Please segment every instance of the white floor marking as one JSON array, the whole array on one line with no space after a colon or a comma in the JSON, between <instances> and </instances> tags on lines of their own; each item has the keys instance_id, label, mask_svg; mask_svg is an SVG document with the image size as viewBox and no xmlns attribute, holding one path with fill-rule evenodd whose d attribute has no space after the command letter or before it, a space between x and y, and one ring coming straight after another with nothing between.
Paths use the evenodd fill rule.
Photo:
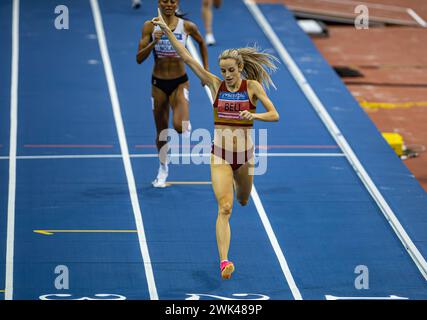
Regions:
<instances>
[{"instance_id":1,"label":"white floor marking","mask_svg":"<svg viewBox=\"0 0 427 320\"><path fill-rule=\"evenodd\" d=\"M11 90L11 99L10 106L11 112L10 116L11 122L10 132L9 171L8 201L7 218L7 229L6 252L6 273L5 296L5 300L13 300L14 262L14 243L15 221L15 208L16 186L16 163L18 114L18 90L19 56L19 26L20 4L19 0L13 0L12 37L12 59Z\"/></svg>"},{"instance_id":2,"label":"white floor marking","mask_svg":"<svg viewBox=\"0 0 427 320\"><path fill-rule=\"evenodd\" d=\"M108 50L103 23L99 6L97 0L90 1L94 18L97 35L103 63L108 85L116 127L118 135L123 162L127 179L129 190L138 236L140 248L144 264L150 298L154 301L159 299L156 287L153 271L143 224L142 215L139 203L135 180L130 159L123 121L114 77L110 58Z\"/></svg>"}]
</instances>

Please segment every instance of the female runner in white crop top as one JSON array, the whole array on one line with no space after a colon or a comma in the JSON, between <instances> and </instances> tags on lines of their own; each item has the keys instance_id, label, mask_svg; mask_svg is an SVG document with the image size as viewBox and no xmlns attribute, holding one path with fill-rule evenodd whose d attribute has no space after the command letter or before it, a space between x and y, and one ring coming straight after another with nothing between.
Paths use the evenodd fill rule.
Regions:
<instances>
[{"instance_id":1,"label":"female runner in white crop top","mask_svg":"<svg viewBox=\"0 0 427 320\"><path fill-rule=\"evenodd\" d=\"M156 28L150 21L146 21L143 27L142 36L139 42L137 57L137 61L139 64L146 60L152 51L154 55L154 65L152 77L152 108L157 131L156 143L159 154L160 164L157 177L153 182L153 187L165 187L168 174L167 157L167 143L159 139L160 133L164 130L168 129L169 117L169 106L171 106L173 114L173 126L178 133L190 134L191 126L189 120L189 84L183 60L177 53L162 30L157 26ZM174 33L177 38L184 46L188 35L190 35L198 44L203 63L205 69L208 69L208 58L207 49L203 39L196 25L189 21L183 19L175 13L179 4L179 0L158 0L158 7L162 15L165 22Z\"/></svg>"}]
</instances>

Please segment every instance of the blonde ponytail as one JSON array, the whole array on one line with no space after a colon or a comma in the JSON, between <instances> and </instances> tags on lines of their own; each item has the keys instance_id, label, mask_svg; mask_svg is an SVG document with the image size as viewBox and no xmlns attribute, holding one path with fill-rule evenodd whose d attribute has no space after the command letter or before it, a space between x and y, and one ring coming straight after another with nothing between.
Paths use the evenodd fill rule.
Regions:
<instances>
[{"instance_id":1,"label":"blonde ponytail","mask_svg":"<svg viewBox=\"0 0 427 320\"><path fill-rule=\"evenodd\" d=\"M268 89L271 84L275 88L276 88L271 78L270 74L278 69L277 68L276 63L280 61L274 56L264 51L260 51L257 47L243 47L245 48L229 49L223 51L219 57L219 60L226 59L234 59L239 66L243 64L242 76L246 79L251 80L255 80L261 83L267 87Z\"/></svg>"}]
</instances>

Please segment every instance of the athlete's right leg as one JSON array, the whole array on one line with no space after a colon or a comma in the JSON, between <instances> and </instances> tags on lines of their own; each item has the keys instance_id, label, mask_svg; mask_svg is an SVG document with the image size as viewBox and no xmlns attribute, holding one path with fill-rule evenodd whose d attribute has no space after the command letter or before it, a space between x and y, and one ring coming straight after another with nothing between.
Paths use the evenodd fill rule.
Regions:
<instances>
[{"instance_id":1,"label":"athlete's right leg","mask_svg":"<svg viewBox=\"0 0 427 320\"><path fill-rule=\"evenodd\" d=\"M231 235L231 231L229 222L232 211L234 194L233 187L233 172L230 165L226 163L220 158L214 155L211 155L211 178L213 190L218 204L218 214L216 224L216 236L221 266L222 276L226 278L229 278L234 270L234 266L232 264L227 266L226 274L224 276L222 268L224 264L227 264L228 260L228 253L230 245Z\"/></svg>"},{"instance_id":2,"label":"athlete's right leg","mask_svg":"<svg viewBox=\"0 0 427 320\"><path fill-rule=\"evenodd\" d=\"M207 45L211 45L215 44L215 40L213 35L212 26L213 15L212 12L212 6L213 0L202 0L202 17L204 22L205 32L206 33L205 40Z\"/></svg>"},{"instance_id":3,"label":"athlete's right leg","mask_svg":"<svg viewBox=\"0 0 427 320\"><path fill-rule=\"evenodd\" d=\"M240 168L233 172L234 178L236 197L239 203L243 206L247 204L250 197L251 192L253 184L253 180L254 176L253 177L254 158L251 159L240 167Z\"/></svg>"},{"instance_id":4,"label":"athlete's right leg","mask_svg":"<svg viewBox=\"0 0 427 320\"><path fill-rule=\"evenodd\" d=\"M153 182L153 186L158 187L165 187L166 179L168 175L167 152L167 142L165 139L161 139L160 135L163 131L168 129L169 117L169 99L167 95L160 89L152 85L152 104L153 114L155 122L157 134L156 135L156 144L159 156L160 164L157 177Z\"/></svg>"}]
</instances>

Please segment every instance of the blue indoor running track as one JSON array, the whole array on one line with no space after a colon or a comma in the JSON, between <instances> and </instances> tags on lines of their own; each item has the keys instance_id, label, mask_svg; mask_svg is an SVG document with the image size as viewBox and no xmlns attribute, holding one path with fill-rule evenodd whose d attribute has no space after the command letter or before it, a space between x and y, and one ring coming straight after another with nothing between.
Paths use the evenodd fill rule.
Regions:
<instances>
[{"instance_id":1,"label":"blue indoor running track","mask_svg":"<svg viewBox=\"0 0 427 320\"><path fill-rule=\"evenodd\" d=\"M290 11L281 5L257 5L250 0L228 0L215 15L216 46L209 47L210 70L219 76L217 57L222 50L255 43L281 59L280 69L272 77L278 89L268 91L281 116L279 123L257 123L255 129L268 129L268 147L256 149L258 161L267 160L267 172L255 177L251 200L245 208L235 203L231 220L232 236L230 256L237 268L232 280L225 281L220 278L215 232L217 206L210 182L209 164L178 164L170 165L170 187L155 190L151 184L158 167L154 122L151 109L151 57L141 65L136 64L135 55L143 23L156 15L157 1L144 1L140 11L130 9L130 0L64 0L60 3L69 8L69 30L55 29L57 0L1 0L0 7L0 298L5 299L280 299L427 299L427 195L386 142L308 37L298 26ZM193 73L188 69L190 80L191 120L194 131L202 127L213 132L213 118L209 96ZM182 9L203 30L200 14L200 0L182 1ZM58 287L58 279L67 275L69 282Z\"/></svg>"}]
</instances>

